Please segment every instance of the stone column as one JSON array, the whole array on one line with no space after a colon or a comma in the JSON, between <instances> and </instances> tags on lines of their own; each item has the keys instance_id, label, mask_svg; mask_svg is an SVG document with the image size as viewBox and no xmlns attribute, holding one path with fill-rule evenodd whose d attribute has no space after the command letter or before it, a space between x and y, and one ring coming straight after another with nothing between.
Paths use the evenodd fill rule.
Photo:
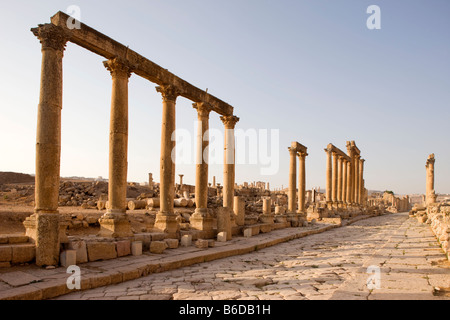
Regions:
<instances>
[{"instance_id":1,"label":"stone column","mask_svg":"<svg viewBox=\"0 0 450 320\"><path fill-rule=\"evenodd\" d=\"M324 150L327 154L326 177L326 201L329 205L332 201L332 153L331 149L328 148Z\"/></svg>"},{"instance_id":2,"label":"stone column","mask_svg":"<svg viewBox=\"0 0 450 320\"><path fill-rule=\"evenodd\" d=\"M306 153L298 153L299 159L299 177L298 198L298 213L302 213L301 214L305 213L305 194L306 184L305 186L306 178L305 159L308 154Z\"/></svg>"},{"instance_id":3,"label":"stone column","mask_svg":"<svg viewBox=\"0 0 450 320\"><path fill-rule=\"evenodd\" d=\"M183 174L179 174L180 182L179 181L180 189L181 191L183 187L183 177L184 175Z\"/></svg>"},{"instance_id":4,"label":"stone column","mask_svg":"<svg viewBox=\"0 0 450 320\"><path fill-rule=\"evenodd\" d=\"M216 178L217 177L213 176L213 185L212 183L213 188L216 188Z\"/></svg>"},{"instance_id":5,"label":"stone column","mask_svg":"<svg viewBox=\"0 0 450 320\"><path fill-rule=\"evenodd\" d=\"M428 158L427 157L426 168L426 205L436 202L436 197L434 189L434 170L435 158L434 154L430 154Z\"/></svg>"},{"instance_id":6,"label":"stone column","mask_svg":"<svg viewBox=\"0 0 450 320\"><path fill-rule=\"evenodd\" d=\"M156 216L154 227L155 229L169 234L169 237L178 237L179 230L180 226L176 219L176 215L174 211L175 161L176 160L171 157L175 155L175 141L172 140L172 135L176 129L175 122L175 111L176 99L179 93L176 87L170 85L156 87L157 92L162 93L163 106L161 140L160 171L160 210Z\"/></svg>"},{"instance_id":7,"label":"stone column","mask_svg":"<svg viewBox=\"0 0 450 320\"><path fill-rule=\"evenodd\" d=\"M344 157L342 163L342 201L344 204L347 203L347 161Z\"/></svg>"},{"instance_id":8,"label":"stone column","mask_svg":"<svg viewBox=\"0 0 450 320\"><path fill-rule=\"evenodd\" d=\"M101 228L99 234L104 237L121 237L132 236L131 227L126 213L127 203L126 199L127 185L127 156L128 134L128 82L132 69L126 63L116 58L104 62L104 66L110 71L112 78L112 94L110 120L109 149L109 169L108 200L109 204L106 212L99 220Z\"/></svg>"},{"instance_id":9,"label":"stone column","mask_svg":"<svg viewBox=\"0 0 450 320\"><path fill-rule=\"evenodd\" d=\"M150 190L153 190L153 180L152 173L147 174L149 175L149 186Z\"/></svg>"},{"instance_id":10,"label":"stone column","mask_svg":"<svg viewBox=\"0 0 450 320\"><path fill-rule=\"evenodd\" d=\"M31 30L41 43L42 61L41 68L40 91L37 120L36 151L35 200L34 214L28 220L27 235L31 235L36 245L36 262L37 266L52 265L57 265L59 261L60 239L59 235L60 219L58 212L58 207L60 176L61 134L61 116L63 85L62 66L63 54L68 37L61 28L50 24L45 24Z\"/></svg>"},{"instance_id":11,"label":"stone column","mask_svg":"<svg viewBox=\"0 0 450 320\"><path fill-rule=\"evenodd\" d=\"M342 204L342 188L343 184L342 180L343 174L343 158L342 156L338 156L337 165L337 189L337 200L339 204Z\"/></svg>"},{"instance_id":12,"label":"stone column","mask_svg":"<svg viewBox=\"0 0 450 320\"><path fill-rule=\"evenodd\" d=\"M364 181L363 177L364 165L364 159L360 159L359 166L359 204L363 205L364 203Z\"/></svg>"},{"instance_id":13,"label":"stone column","mask_svg":"<svg viewBox=\"0 0 450 320\"><path fill-rule=\"evenodd\" d=\"M336 204L337 203L338 175L338 158L337 153L333 152L332 153L333 159L332 178L332 200L333 204Z\"/></svg>"},{"instance_id":14,"label":"stone column","mask_svg":"<svg viewBox=\"0 0 450 320\"><path fill-rule=\"evenodd\" d=\"M352 169L352 165L351 161L347 161L346 165L347 165L346 185L346 199L347 205L351 205L352 201L352 179L351 180L352 174L351 176Z\"/></svg>"},{"instance_id":15,"label":"stone column","mask_svg":"<svg viewBox=\"0 0 450 320\"><path fill-rule=\"evenodd\" d=\"M208 197L208 158L209 136L209 116L211 109L211 107L205 103L194 103L193 106L197 111L198 116L197 147L195 197L196 209L190 220L191 227L194 229L206 231L211 231L213 227L212 223L213 219L212 217L208 215L207 203ZM215 179L213 179L213 183L215 184Z\"/></svg>"},{"instance_id":16,"label":"stone column","mask_svg":"<svg viewBox=\"0 0 450 320\"><path fill-rule=\"evenodd\" d=\"M239 118L235 116L221 116L221 119L225 126L224 156L224 170L223 193L223 206L228 208L233 209L234 190L235 166L235 142L234 129L236 124L239 120Z\"/></svg>"},{"instance_id":17,"label":"stone column","mask_svg":"<svg viewBox=\"0 0 450 320\"><path fill-rule=\"evenodd\" d=\"M288 213L295 213L296 211L296 164L297 150L294 148L290 147L288 148L290 155L289 177L288 202Z\"/></svg>"},{"instance_id":18,"label":"stone column","mask_svg":"<svg viewBox=\"0 0 450 320\"><path fill-rule=\"evenodd\" d=\"M355 204L359 204L359 192L360 194L359 187L359 161L360 157L359 155L355 155L354 160L354 189L354 197L353 201Z\"/></svg>"}]
</instances>

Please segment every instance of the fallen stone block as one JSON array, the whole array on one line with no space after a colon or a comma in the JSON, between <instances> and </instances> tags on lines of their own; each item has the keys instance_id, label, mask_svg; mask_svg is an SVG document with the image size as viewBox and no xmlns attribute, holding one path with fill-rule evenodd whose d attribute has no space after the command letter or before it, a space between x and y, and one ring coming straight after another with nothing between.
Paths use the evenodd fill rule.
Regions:
<instances>
[{"instance_id":1,"label":"fallen stone block","mask_svg":"<svg viewBox=\"0 0 450 320\"><path fill-rule=\"evenodd\" d=\"M87 251L86 242L82 240L76 240L74 241L70 241L68 245L68 249L77 251L76 252L76 264L84 263L88 262L88 258Z\"/></svg>"},{"instance_id":2,"label":"fallen stone block","mask_svg":"<svg viewBox=\"0 0 450 320\"><path fill-rule=\"evenodd\" d=\"M195 242L195 246L198 248L208 248L209 244L208 240L200 239L199 239Z\"/></svg>"},{"instance_id":3,"label":"fallen stone block","mask_svg":"<svg viewBox=\"0 0 450 320\"><path fill-rule=\"evenodd\" d=\"M158 254L162 254L167 247L167 245L165 241L152 241L150 244L150 252L153 253Z\"/></svg>"},{"instance_id":4,"label":"fallen stone block","mask_svg":"<svg viewBox=\"0 0 450 320\"><path fill-rule=\"evenodd\" d=\"M7 245L3 245L5 246L0 246L0 262L8 262L12 260L12 250L11 246Z\"/></svg>"},{"instance_id":5,"label":"fallen stone block","mask_svg":"<svg viewBox=\"0 0 450 320\"><path fill-rule=\"evenodd\" d=\"M61 266L66 267L73 265L76 265L76 250L66 250L60 253L60 262Z\"/></svg>"},{"instance_id":6,"label":"fallen stone block","mask_svg":"<svg viewBox=\"0 0 450 320\"><path fill-rule=\"evenodd\" d=\"M133 241L131 244L131 252L133 256L143 255L142 254L142 242L140 241Z\"/></svg>"},{"instance_id":7,"label":"fallen stone block","mask_svg":"<svg viewBox=\"0 0 450 320\"><path fill-rule=\"evenodd\" d=\"M117 256L119 257L126 256L131 254L131 242L128 240L121 240L123 241L118 241L116 242L116 246Z\"/></svg>"},{"instance_id":8,"label":"fallen stone block","mask_svg":"<svg viewBox=\"0 0 450 320\"><path fill-rule=\"evenodd\" d=\"M183 247L187 247L192 245L192 235L183 235L181 238L181 246Z\"/></svg>"},{"instance_id":9,"label":"fallen stone block","mask_svg":"<svg viewBox=\"0 0 450 320\"><path fill-rule=\"evenodd\" d=\"M208 242L208 247L215 247L215 240L209 239Z\"/></svg>"},{"instance_id":10,"label":"fallen stone block","mask_svg":"<svg viewBox=\"0 0 450 320\"><path fill-rule=\"evenodd\" d=\"M226 242L227 240L227 236L226 232L219 232L217 235L217 241L220 242Z\"/></svg>"},{"instance_id":11,"label":"fallen stone block","mask_svg":"<svg viewBox=\"0 0 450 320\"><path fill-rule=\"evenodd\" d=\"M251 228L247 228L243 230L244 237L248 237L246 238L252 237L253 233L252 229Z\"/></svg>"},{"instance_id":12,"label":"fallen stone block","mask_svg":"<svg viewBox=\"0 0 450 320\"><path fill-rule=\"evenodd\" d=\"M179 244L179 243L178 239L167 239L163 240L165 241L169 249L174 249L178 248Z\"/></svg>"},{"instance_id":13,"label":"fallen stone block","mask_svg":"<svg viewBox=\"0 0 450 320\"><path fill-rule=\"evenodd\" d=\"M88 242L87 245L87 250L89 262L90 261L105 260L117 258L117 254L116 247L114 242Z\"/></svg>"},{"instance_id":14,"label":"fallen stone block","mask_svg":"<svg viewBox=\"0 0 450 320\"><path fill-rule=\"evenodd\" d=\"M34 260L36 256L36 249L34 244L18 244L14 245L11 245L12 249L12 258L11 262L14 263L21 263L30 262Z\"/></svg>"}]
</instances>

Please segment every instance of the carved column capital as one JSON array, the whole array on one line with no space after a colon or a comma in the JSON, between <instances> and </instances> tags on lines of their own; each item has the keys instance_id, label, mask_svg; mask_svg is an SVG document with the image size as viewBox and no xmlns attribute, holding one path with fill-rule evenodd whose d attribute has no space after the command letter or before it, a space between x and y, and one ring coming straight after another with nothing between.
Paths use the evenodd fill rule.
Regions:
<instances>
[{"instance_id":1,"label":"carved column capital","mask_svg":"<svg viewBox=\"0 0 450 320\"><path fill-rule=\"evenodd\" d=\"M197 103L193 103L193 108L197 110L199 119L208 119L209 117L210 111L211 113L212 108L208 103L200 102L195 102Z\"/></svg>"},{"instance_id":2,"label":"carved column capital","mask_svg":"<svg viewBox=\"0 0 450 320\"><path fill-rule=\"evenodd\" d=\"M112 77L125 77L129 78L131 75L132 70L133 72L133 67L126 62L116 57L117 58L110 59L103 62L104 65L107 70L110 71Z\"/></svg>"},{"instance_id":3,"label":"carved column capital","mask_svg":"<svg viewBox=\"0 0 450 320\"><path fill-rule=\"evenodd\" d=\"M39 24L37 28L32 28L31 31L40 41L43 50L50 48L62 52L65 50L66 43L70 38L70 34L66 31L60 27L56 26L52 24Z\"/></svg>"},{"instance_id":4,"label":"carved column capital","mask_svg":"<svg viewBox=\"0 0 450 320\"><path fill-rule=\"evenodd\" d=\"M176 99L180 94L179 89L172 85L163 85L161 86L157 86L156 89L157 92L161 93L164 101L175 101Z\"/></svg>"},{"instance_id":5,"label":"carved column capital","mask_svg":"<svg viewBox=\"0 0 450 320\"><path fill-rule=\"evenodd\" d=\"M221 120L224 124L226 129L234 129L234 128L236 124L239 120L240 119L236 116L232 115L228 116L221 116L220 118Z\"/></svg>"},{"instance_id":6,"label":"carved column capital","mask_svg":"<svg viewBox=\"0 0 450 320\"><path fill-rule=\"evenodd\" d=\"M300 158L306 158L307 155L308 157L308 153L304 152L297 152L297 156Z\"/></svg>"},{"instance_id":7,"label":"carved column capital","mask_svg":"<svg viewBox=\"0 0 450 320\"><path fill-rule=\"evenodd\" d=\"M292 147L288 147L288 150L291 156L297 156L298 154L297 149Z\"/></svg>"}]
</instances>

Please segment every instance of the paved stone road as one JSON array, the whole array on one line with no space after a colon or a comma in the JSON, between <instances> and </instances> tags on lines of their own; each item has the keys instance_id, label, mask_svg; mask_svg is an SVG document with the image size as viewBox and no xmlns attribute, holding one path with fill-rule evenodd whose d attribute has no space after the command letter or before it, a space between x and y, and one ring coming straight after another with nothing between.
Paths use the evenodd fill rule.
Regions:
<instances>
[{"instance_id":1,"label":"paved stone road","mask_svg":"<svg viewBox=\"0 0 450 320\"><path fill-rule=\"evenodd\" d=\"M57 299L114 299L121 300L125 299L142 300L172 299L176 300L193 299L223 300L228 299L262 300L343 299L450 299L448 292L444 288L450 288L450 268L428 225L420 224L405 213L381 216L359 221L351 225L287 242L249 254L227 258L148 276L127 282L69 294ZM370 266L380 267L380 288L368 289L366 283L369 276L366 269Z\"/></svg>"}]
</instances>

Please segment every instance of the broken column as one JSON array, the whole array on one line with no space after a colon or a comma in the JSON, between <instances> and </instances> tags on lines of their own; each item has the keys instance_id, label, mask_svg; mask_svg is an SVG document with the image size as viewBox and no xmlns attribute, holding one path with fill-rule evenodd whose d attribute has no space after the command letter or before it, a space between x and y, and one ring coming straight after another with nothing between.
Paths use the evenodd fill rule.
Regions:
<instances>
[{"instance_id":1,"label":"broken column","mask_svg":"<svg viewBox=\"0 0 450 320\"><path fill-rule=\"evenodd\" d=\"M106 237L121 237L132 236L131 226L126 214L127 204L126 196L127 188L127 156L128 134L128 81L131 74L132 68L124 62L115 58L104 62L104 65L111 74L112 78L112 90L109 147L109 168L108 201L109 205L105 214L99 220L101 228L99 235Z\"/></svg>"},{"instance_id":2,"label":"broken column","mask_svg":"<svg viewBox=\"0 0 450 320\"><path fill-rule=\"evenodd\" d=\"M436 202L436 196L434 188L434 171L435 157L434 153L428 156L426 163L426 205L428 205Z\"/></svg>"},{"instance_id":3,"label":"broken column","mask_svg":"<svg viewBox=\"0 0 450 320\"><path fill-rule=\"evenodd\" d=\"M174 157L175 141L171 139L175 129L175 111L176 99L179 94L178 90L172 85L158 86L156 89L162 95L163 101L162 129L161 136L160 181L160 210L156 216L154 227L155 229L169 234L170 237L178 237L180 225L176 219L177 216L174 212L175 166L175 159L172 159L172 154Z\"/></svg>"},{"instance_id":4,"label":"broken column","mask_svg":"<svg viewBox=\"0 0 450 320\"><path fill-rule=\"evenodd\" d=\"M152 173L148 173L149 177L149 186L150 190L153 190L153 180Z\"/></svg>"}]
</instances>

